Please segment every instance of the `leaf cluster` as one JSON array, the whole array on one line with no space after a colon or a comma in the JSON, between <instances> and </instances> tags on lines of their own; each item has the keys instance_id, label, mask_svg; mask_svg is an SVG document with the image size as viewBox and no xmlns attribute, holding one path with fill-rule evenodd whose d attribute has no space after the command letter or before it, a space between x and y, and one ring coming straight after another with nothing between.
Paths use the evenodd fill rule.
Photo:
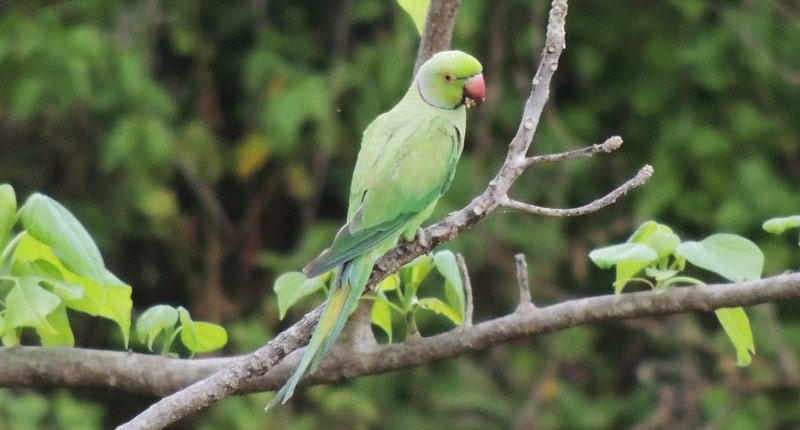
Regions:
<instances>
[{"instance_id":1,"label":"leaf cluster","mask_svg":"<svg viewBox=\"0 0 800 430\"><path fill-rule=\"evenodd\" d=\"M737 235L722 233L712 235L701 241L681 241L670 227L653 221L647 221L640 226L625 243L594 249L589 255L593 262L602 268L616 267L615 293L619 294L629 282L642 282L656 290L681 284L706 285L702 280L683 274L687 262L715 273L734 282L760 279L764 262L764 254L752 241ZM736 348L738 365L745 366L751 362L751 355L756 352L749 321L743 309L738 307L718 309L715 313L724 330Z\"/></svg>"},{"instance_id":2,"label":"leaf cluster","mask_svg":"<svg viewBox=\"0 0 800 430\"><path fill-rule=\"evenodd\" d=\"M119 326L126 348L128 344L131 324L131 287L120 280L106 268L97 245L83 226L68 209L49 197L36 193L30 196L18 210L16 196L13 187L3 183L0 187L0 314L0 340L5 347L19 345L22 328L33 328L43 346L74 345L74 337L67 313L67 309L109 319ZM152 350L154 339L163 332L162 353L167 354L176 335L192 353L210 351L221 348L227 341L227 332L220 326L205 322L194 322L185 308L156 305L145 311L137 320L136 332L141 342ZM20 224L20 231L15 232L15 224Z\"/></svg>"},{"instance_id":3,"label":"leaf cluster","mask_svg":"<svg viewBox=\"0 0 800 430\"><path fill-rule=\"evenodd\" d=\"M403 321L406 325L405 330L408 335L418 335L416 315L420 310L426 310L442 316L454 324L463 325L466 302L463 281L455 256L450 250L437 251L433 256L425 255L419 257L380 283L376 289L376 295L362 298L375 301L372 310L372 322L383 331L391 342L394 334L393 321ZM280 317L283 318L288 310L304 298L320 290L327 292L335 281L335 270L309 280L302 272L288 272L278 277L275 282L274 290L277 297ZM419 296L420 287L434 267L441 276L440 298L435 295Z\"/></svg>"}]
</instances>

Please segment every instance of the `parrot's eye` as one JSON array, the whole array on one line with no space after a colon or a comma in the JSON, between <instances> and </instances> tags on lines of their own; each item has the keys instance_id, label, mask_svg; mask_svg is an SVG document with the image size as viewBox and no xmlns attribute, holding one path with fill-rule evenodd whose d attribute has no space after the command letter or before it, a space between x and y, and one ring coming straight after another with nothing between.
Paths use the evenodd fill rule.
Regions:
<instances>
[{"instance_id":1,"label":"parrot's eye","mask_svg":"<svg viewBox=\"0 0 800 430\"><path fill-rule=\"evenodd\" d=\"M455 78L453 74L449 73L444 73L443 77L446 82L451 82L455 80Z\"/></svg>"}]
</instances>

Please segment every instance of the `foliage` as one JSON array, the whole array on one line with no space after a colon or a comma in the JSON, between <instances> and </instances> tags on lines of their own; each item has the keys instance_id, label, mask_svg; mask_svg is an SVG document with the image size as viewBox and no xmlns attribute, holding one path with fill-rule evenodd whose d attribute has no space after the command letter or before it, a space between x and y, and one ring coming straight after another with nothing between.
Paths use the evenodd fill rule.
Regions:
<instances>
[{"instance_id":1,"label":"foliage","mask_svg":"<svg viewBox=\"0 0 800 430\"><path fill-rule=\"evenodd\" d=\"M414 23L394 1L203 2L33 1L6 3L0 22L0 182L13 183L19 196L41 190L71 209L101 248L105 266L135 287L134 306L140 311L155 303L182 303L198 319L225 324L231 335L230 353L246 353L302 315L313 300L298 301L281 320L272 286L279 274L298 269L328 246L344 216L350 175L363 128L400 98L408 85L419 38ZM622 149L609 156L529 169L512 192L517 199L555 207L577 206L601 195L646 162L656 167L653 180L609 209L580 219L551 219L511 213L496 213L448 245L468 261L474 288L476 321L510 312L517 302L513 254L526 253L536 305L601 293L616 275L593 267L586 250L621 241L645 219L657 219L692 238L726 230L752 239L765 254L765 275L800 266L800 252L757 227L766 218L799 212L797 145L800 91L796 75L800 37L797 8L782 2L619 1L570 3L567 27L568 41L534 145L536 154L572 149L618 134L626 140ZM516 343L434 365L298 392L294 403L264 418L262 400L229 399L175 427L253 428L255 423L274 428L367 427L426 428L619 428L650 427L791 428L800 418L791 358L800 355L800 319L793 303L747 309L759 353L745 369L717 353L730 342L712 315L698 314L587 327ZM486 65L487 102L469 114L465 149L452 187L439 203L432 221L465 204L489 182L515 132L543 37L548 1L461 1L452 46L474 54ZM101 428L111 428L141 410L151 398L97 394L91 398L104 412ZM97 319L69 316L77 345L117 349L123 342L117 330L97 333ZM21 413L55 403L56 393L41 394L37 402L15 403L7 399L28 394L6 391L0 404ZM414 313L422 333L451 328L450 320L425 310ZM441 277L428 275L418 293L444 300ZM391 310L396 339L406 324ZM61 428L54 418L38 427Z\"/></svg>"},{"instance_id":2,"label":"foliage","mask_svg":"<svg viewBox=\"0 0 800 430\"><path fill-rule=\"evenodd\" d=\"M16 194L10 185L3 183L0 187L0 249L0 338L5 346L19 345L22 327L34 327L42 345L74 345L74 336L67 314L68 309L110 319L120 327L125 345L127 347L131 321L131 288L106 269L97 245L83 226L65 207L49 197L36 193L30 196L17 212ZM147 310L138 318L136 330L139 339L151 350L155 338L163 331L165 335L162 352L166 354L176 334L180 333L182 342L192 353L210 351L221 348L227 341L227 334L222 327L210 323L193 321L185 307L175 309L166 305L158 305ZM23 230L13 234L13 228L18 220ZM173 329L180 315L180 327Z\"/></svg>"},{"instance_id":3,"label":"foliage","mask_svg":"<svg viewBox=\"0 0 800 430\"><path fill-rule=\"evenodd\" d=\"M378 285L375 297L368 297L375 301L372 313L372 322L384 331L390 343L393 338L393 311L408 325L403 329L411 334L417 333L415 314L422 308L445 317L458 326L463 323L465 308L464 286L454 253L446 250L436 252L433 256L422 256L405 266L396 274L391 275ZM302 272L287 272L276 279L274 289L277 298L280 317L284 317L288 309L304 298L322 289L327 291L326 281L335 282L333 271L309 280ZM444 279L443 288L438 293L444 298L433 296L419 297L418 292L423 282L435 266Z\"/></svg>"},{"instance_id":4,"label":"foliage","mask_svg":"<svg viewBox=\"0 0 800 430\"><path fill-rule=\"evenodd\" d=\"M768 220L764 222L762 226L764 230L770 233L774 234L779 235L790 229L800 228L800 215L793 215L793 216L774 218Z\"/></svg>"},{"instance_id":5,"label":"foliage","mask_svg":"<svg viewBox=\"0 0 800 430\"><path fill-rule=\"evenodd\" d=\"M3 250L0 256L1 302L4 308L0 312L3 318L0 332L4 346L19 345L21 329L26 326L34 328L43 345L74 345L74 337L66 313L67 308L110 319L118 324L122 331L124 342L127 347L132 303L130 299L131 288L106 269L98 248L84 227L66 208L43 194L32 194L17 212L16 198L12 186L4 184L0 186L0 196L3 200L3 236L7 240L1 244ZM12 230L17 219L24 229L12 237Z\"/></svg>"},{"instance_id":6,"label":"foliage","mask_svg":"<svg viewBox=\"0 0 800 430\"><path fill-rule=\"evenodd\" d=\"M721 233L712 235L700 242L680 240L670 227L653 221L647 221L640 226L624 244L613 245L594 250L588 255L601 269L616 266L615 294L619 294L628 283L635 281L644 282L654 289L662 289L678 284L706 285L703 281L683 274L687 262L713 272L733 282L760 279L764 261L763 253L753 242L740 236ZM738 357L737 364L743 366L750 364L755 348L749 321L743 309L738 307L719 309L715 312L723 328L736 348ZM636 277L642 274L647 277Z\"/></svg>"},{"instance_id":7,"label":"foliage","mask_svg":"<svg viewBox=\"0 0 800 430\"><path fill-rule=\"evenodd\" d=\"M218 325L206 322L196 322L192 320L188 310L181 306L176 309L168 305L154 305L142 313L138 318L136 324L136 333L140 342L147 345L148 350L152 351L154 340L163 334L161 342L162 346L161 351L162 355L167 355L176 337L180 334L180 338L185 347L193 353L213 351L220 348L227 343L227 333L225 329Z\"/></svg>"}]
</instances>

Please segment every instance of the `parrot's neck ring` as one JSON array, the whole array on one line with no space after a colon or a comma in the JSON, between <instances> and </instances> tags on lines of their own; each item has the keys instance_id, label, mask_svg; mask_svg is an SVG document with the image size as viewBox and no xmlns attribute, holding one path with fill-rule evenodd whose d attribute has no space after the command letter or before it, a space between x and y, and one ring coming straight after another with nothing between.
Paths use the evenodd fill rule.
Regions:
<instances>
[{"instance_id":1,"label":"parrot's neck ring","mask_svg":"<svg viewBox=\"0 0 800 430\"><path fill-rule=\"evenodd\" d=\"M465 100L463 97L460 102L455 105L451 107L440 106L427 100L421 89L419 82L417 82L415 86L416 86L418 92L423 101L424 101L431 106L442 109L453 110L457 109L463 105Z\"/></svg>"}]
</instances>

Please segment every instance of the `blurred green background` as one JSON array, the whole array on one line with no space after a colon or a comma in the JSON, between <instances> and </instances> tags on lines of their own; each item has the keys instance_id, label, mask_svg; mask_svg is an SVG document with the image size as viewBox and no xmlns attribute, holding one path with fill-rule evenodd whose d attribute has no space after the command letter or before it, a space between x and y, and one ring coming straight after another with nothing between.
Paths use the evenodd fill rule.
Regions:
<instances>
[{"instance_id":1,"label":"blurred green background","mask_svg":"<svg viewBox=\"0 0 800 430\"><path fill-rule=\"evenodd\" d=\"M408 85L419 39L412 21L393 0L210 1L36 1L0 2L0 182L12 183L21 199L36 190L52 196L73 211L97 240L109 268L133 287L134 313L158 302L186 306L196 318L222 323L232 335L224 354L244 353L256 348L322 300L321 294L293 309L279 322L272 282L282 272L299 269L329 243L345 215L350 176L363 127L400 98ZM765 218L800 213L800 4L794 1L573 1L567 19L567 44L533 148L537 154L575 149L619 133L626 144L614 154L529 169L512 190L515 198L545 206L577 206L601 196L650 162L656 170L650 183L598 214L574 219L553 219L512 212L494 214L445 247L464 254L472 275L477 321L508 313L516 306L513 254L526 253L537 305L612 292L613 272L595 269L586 256L590 249L624 240L643 220L654 219L672 226L683 239L700 239L714 232L735 232L756 241L766 253L766 275L800 267L796 237L770 237L759 228ZM749 308L758 352L750 368L736 368L734 351L711 314L701 313L583 327L512 343L429 366L298 391L289 404L263 414L269 394L230 398L175 425L175 429L455 428L474 429L598 429L621 428L788 429L800 426L800 320L795 302ZM483 189L501 163L518 121L543 41L548 1L462 0L452 46L474 54L484 63L488 101L469 112L467 145L454 183L432 220L462 206ZM4 389L0 391L0 427L11 430L110 428L130 418L156 399L117 392ZM70 314L78 347L120 349L122 344L110 321ZM450 329L446 321L433 316L420 322L423 334ZM696 273L706 281L718 281L710 273Z\"/></svg>"}]
</instances>

